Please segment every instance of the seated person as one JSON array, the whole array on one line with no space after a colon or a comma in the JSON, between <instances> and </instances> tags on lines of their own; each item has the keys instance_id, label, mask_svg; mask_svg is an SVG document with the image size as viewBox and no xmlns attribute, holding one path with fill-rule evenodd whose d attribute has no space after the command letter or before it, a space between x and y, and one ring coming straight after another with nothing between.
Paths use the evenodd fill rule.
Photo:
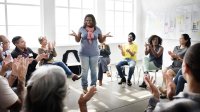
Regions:
<instances>
[{"instance_id":1,"label":"seated person","mask_svg":"<svg viewBox=\"0 0 200 112\"><path fill-rule=\"evenodd\" d=\"M100 47L99 45L100 51L100 55L98 61L98 74L99 86L101 86L102 85L103 73L106 73L109 78L111 75L109 71L108 72L108 67L106 66L110 63L110 59L109 55L111 54L109 45L105 44L105 42L103 43L101 43Z\"/></svg>"},{"instance_id":2,"label":"seated person","mask_svg":"<svg viewBox=\"0 0 200 112\"><path fill-rule=\"evenodd\" d=\"M20 36L16 36L12 39L12 43L16 46L12 52L11 53L12 57L15 58L21 57L28 58L31 60L32 60L29 65L28 68L26 77L26 81L28 81L30 79L32 72L34 72L36 68L37 64L45 55L43 54L39 55L36 53L32 51L32 49L26 46L26 41ZM14 86L17 84L15 83L13 86Z\"/></svg>"},{"instance_id":3,"label":"seated person","mask_svg":"<svg viewBox=\"0 0 200 112\"><path fill-rule=\"evenodd\" d=\"M132 76L134 72L135 67L137 58L136 59L136 55L138 48L135 42L133 42L135 39L135 35L132 31L130 34L129 32L128 39L128 44L122 45L118 45L118 47L121 51L122 56L123 54L124 60L120 61L116 66L116 68L120 77L121 77L121 81L118 84L126 83L125 73L124 75L122 71L122 66L127 65L129 65L129 69L128 76L127 85L130 86L132 85L131 80Z\"/></svg>"},{"instance_id":4,"label":"seated person","mask_svg":"<svg viewBox=\"0 0 200 112\"><path fill-rule=\"evenodd\" d=\"M8 55L3 61L2 70L1 68L0 83L0 97L1 101L0 106L0 112L7 112L7 110L11 110L14 112L18 112L21 110L24 99L25 88L26 74L30 60L27 58L14 59L14 60L12 63L12 72L9 78L7 79L1 74L4 74L9 65L10 61L10 57ZM17 77L18 79L17 88L17 92L15 93L10 87L8 82L12 82L16 80Z\"/></svg>"},{"instance_id":5,"label":"seated person","mask_svg":"<svg viewBox=\"0 0 200 112\"><path fill-rule=\"evenodd\" d=\"M173 81L174 82L176 86L175 95L177 95L184 90L184 85L186 82L186 81L183 76L182 73L182 67L178 72Z\"/></svg>"},{"instance_id":6,"label":"seated person","mask_svg":"<svg viewBox=\"0 0 200 112\"><path fill-rule=\"evenodd\" d=\"M174 52L168 51L168 53L170 56L173 62L172 61L172 65L171 65L165 69L163 71L163 81L165 85L167 85L166 81L166 77L169 77L171 81L175 75L176 75L178 71L181 67L183 59L184 56L188 48L189 46L190 48L191 43L190 38L188 34L182 34L179 40L180 45L175 47L173 51ZM166 87L160 87L159 89L162 94L162 95L160 96L164 98L166 95L167 91Z\"/></svg>"},{"instance_id":7,"label":"seated person","mask_svg":"<svg viewBox=\"0 0 200 112\"><path fill-rule=\"evenodd\" d=\"M155 85L151 82L154 82L147 76L144 77L145 81L153 95L150 99L149 102L148 109L147 107L146 112L190 112L199 112L200 110L200 88L199 90L200 84L200 43L199 43L192 45L187 51L184 57L182 67L182 71L183 75L187 82L188 91L181 92L176 96L175 96L173 100L168 102L160 102L159 104L159 92ZM168 84L168 88L171 88L173 84L171 84L172 82L172 80L166 80Z\"/></svg>"},{"instance_id":8,"label":"seated person","mask_svg":"<svg viewBox=\"0 0 200 112\"><path fill-rule=\"evenodd\" d=\"M149 55L149 57L145 57L143 61L144 72L146 76L148 73L148 71L154 70L158 70L162 68L163 57L163 53L164 49L161 45L162 43L162 38L156 35L152 35L148 40L148 43L150 44L146 44L145 42L145 55ZM140 86L139 84L139 87L146 88L146 85L144 81L143 82Z\"/></svg>"},{"instance_id":9,"label":"seated person","mask_svg":"<svg viewBox=\"0 0 200 112\"><path fill-rule=\"evenodd\" d=\"M41 48L38 49L38 53L41 54L45 54L46 56L40 61L39 65L50 64L56 65L59 66L64 69L65 72L67 76L71 76L73 81L77 80L81 78L81 76L79 76L73 73L72 72L63 62L55 62L53 58L54 57L58 56L57 55L56 51L55 50L55 42L51 43L49 42L48 44L47 39L45 36L41 36L40 38L39 36L39 40L38 38L40 45L41 43Z\"/></svg>"},{"instance_id":10,"label":"seated person","mask_svg":"<svg viewBox=\"0 0 200 112\"><path fill-rule=\"evenodd\" d=\"M28 82L27 89L27 93L25 97L24 111L22 112L63 112L64 104L64 102L63 101L68 91L68 86L66 76L64 71L62 68L55 65L43 65L45 66L40 66L33 74L33 75L29 81ZM81 94L80 98L79 98L78 102L80 109L81 112L87 112L87 104L86 104L96 92L96 87L92 86L90 89L86 94Z\"/></svg>"}]
</instances>

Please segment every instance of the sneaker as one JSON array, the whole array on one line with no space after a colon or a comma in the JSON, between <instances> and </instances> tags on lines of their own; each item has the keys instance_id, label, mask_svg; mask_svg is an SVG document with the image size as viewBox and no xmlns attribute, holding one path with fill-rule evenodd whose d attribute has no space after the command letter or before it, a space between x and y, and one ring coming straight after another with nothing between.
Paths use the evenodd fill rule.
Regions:
<instances>
[{"instance_id":1,"label":"sneaker","mask_svg":"<svg viewBox=\"0 0 200 112\"><path fill-rule=\"evenodd\" d=\"M127 85L129 86L133 85L132 84L130 80L127 80Z\"/></svg>"}]
</instances>

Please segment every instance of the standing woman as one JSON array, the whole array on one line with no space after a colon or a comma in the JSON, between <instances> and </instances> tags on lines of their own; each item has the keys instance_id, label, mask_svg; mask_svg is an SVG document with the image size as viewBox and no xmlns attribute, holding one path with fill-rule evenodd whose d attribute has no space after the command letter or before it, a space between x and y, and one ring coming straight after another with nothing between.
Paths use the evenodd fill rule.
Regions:
<instances>
[{"instance_id":1,"label":"standing woman","mask_svg":"<svg viewBox=\"0 0 200 112\"><path fill-rule=\"evenodd\" d=\"M101 43L100 47L99 45L100 50L100 54L98 62L98 74L99 86L102 86L103 73L106 73L108 77L111 77L111 75L109 71L108 72L108 67L106 66L110 63L110 59L109 55L111 54L109 45L107 43L106 45L104 41L103 43Z\"/></svg>"},{"instance_id":2,"label":"standing woman","mask_svg":"<svg viewBox=\"0 0 200 112\"><path fill-rule=\"evenodd\" d=\"M97 69L98 59L100 52L98 47L98 43L97 39L101 43L105 41L106 37L111 37L108 32L106 35L102 35L102 33L99 27L96 26L96 22L95 17L91 14L87 14L84 19L84 23L82 27L81 26L77 35L73 30L72 33L70 35L75 37L76 42L81 42L81 46L79 51L79 55L81 62L81 68L82 82L81 82L84 94L85 93L87 93L88 82L87 78L88 74L89 67L90 68L91 74L91 82L90 86L96 85L97 77Z\"/></svg>"}]
</instances>

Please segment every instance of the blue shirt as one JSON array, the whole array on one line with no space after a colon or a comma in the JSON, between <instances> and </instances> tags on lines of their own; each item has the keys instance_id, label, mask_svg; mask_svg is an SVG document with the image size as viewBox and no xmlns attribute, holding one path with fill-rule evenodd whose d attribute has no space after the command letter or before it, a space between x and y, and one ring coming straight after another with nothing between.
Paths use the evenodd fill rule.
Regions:
<instances>
[{"instance_id":1,"label":"blue shirt","mask_svg":"<svg viewBox=\"0 0 200 112\"><path fill-rule=\"evenodd\" d=\"M81 27L79 30L79 31L81 34L81 46L79 50L79 55L84 56L99 56L100 54L100 52L98 46L98 42L99 34L102 34L100 29L97 27L95 29L93 33L94 33L94 39L93 37L92 42L91 44L87 38L88 33L85 28Z\"/></svg>"}]
</instances>

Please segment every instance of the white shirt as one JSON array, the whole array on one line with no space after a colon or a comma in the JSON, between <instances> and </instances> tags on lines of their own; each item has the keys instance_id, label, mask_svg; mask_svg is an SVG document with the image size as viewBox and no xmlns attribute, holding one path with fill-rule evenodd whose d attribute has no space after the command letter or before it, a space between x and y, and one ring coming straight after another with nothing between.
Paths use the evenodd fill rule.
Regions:
<instances>
[{"instance_id":1,"label":"white shirt","mask_svg":"<svg viewBox=\"0 0 200 112\"><path fill-rule=\"evenodd\" d=\"M9 84L6 78L1 76L0 77L0 103L1 101L0 106L0 112L6 112L8 111L7 108L14 104L18 99L18 97L15 93L11 88L9 85Z\"/></svg>"}]
</instances>

